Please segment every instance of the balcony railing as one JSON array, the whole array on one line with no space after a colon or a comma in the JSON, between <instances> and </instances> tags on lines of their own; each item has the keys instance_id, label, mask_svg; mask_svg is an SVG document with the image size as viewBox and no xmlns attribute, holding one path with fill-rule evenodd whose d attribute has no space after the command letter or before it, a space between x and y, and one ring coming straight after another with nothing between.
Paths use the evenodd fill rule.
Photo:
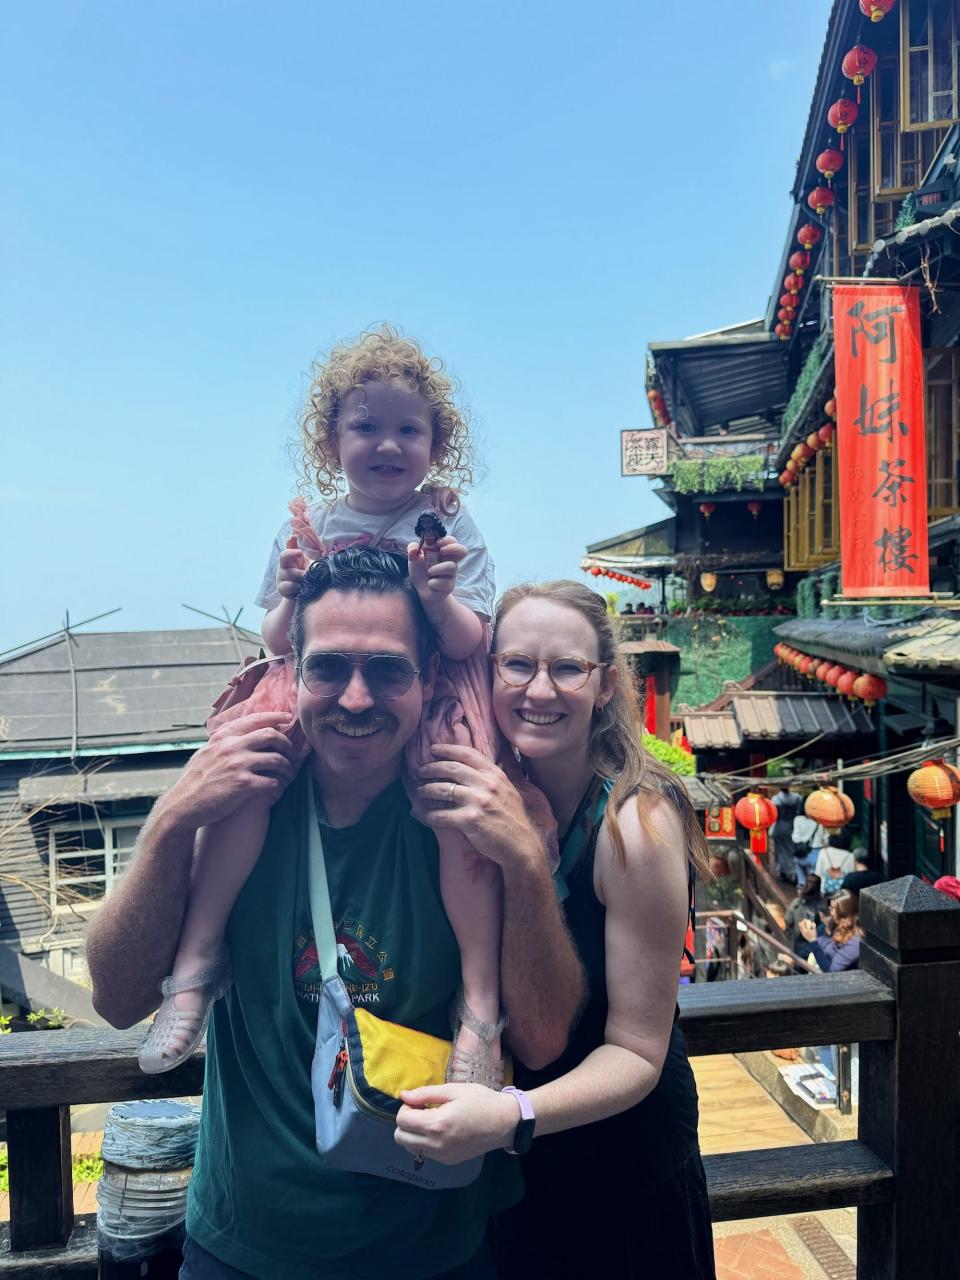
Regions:
<instances>
[{"instance_id":1,"label":"balcony railing","mask_svg":"<svg viewBox=\"0 0 960 1280\"><path fill-rule=\"evenodd\" d=\"M849 1207L858 1208L858 1280L952 1280L959 1274L954 1227L960 1212L960 905L911 876L865 891L860 914L865 930L860 970L841 974L694 985L680 991L681 1020L692 1054L705 1055L829 1043L860 1043L859 1133L856 1140L710 1156L705 1159L713 1218L718 1221ZM166 1075L144 1077L135 1061L140 1032L80 1031L7 1036L0 1045L0 1103L7 1111L11 1222L0 1244L0 1277L96 1276L95 1229L92 1216L74 1220L70 1162L70 1105L193 1094L202 1091L202 1054Z\"/></svg>"}]
</instances>

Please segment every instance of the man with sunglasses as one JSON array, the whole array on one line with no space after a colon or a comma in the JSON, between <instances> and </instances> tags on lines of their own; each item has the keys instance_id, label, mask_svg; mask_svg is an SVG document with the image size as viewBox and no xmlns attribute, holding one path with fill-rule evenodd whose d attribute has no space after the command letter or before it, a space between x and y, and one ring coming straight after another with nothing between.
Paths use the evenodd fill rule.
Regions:
<instances>
[{"instance_id":1,"label":"man with sunglasses","mask_svg":"<svg viewBox=\"0 0 960 1280\"><path fill-rule=\"evenodd\" d=\"M160 983L176 946L194 856L203 856L204 827L233 813L255 788L277 800L262 853L232 912L227 933L234 982L228 996L215 1005L208 1045L203 1118L187 1222L185 1280L339 1277L485 1277L493 1274L482 1245L487 1218L521 1196L516 1162L502 1152L490 1154L476 1183L444 1193L327 1168L315 1150L310 1072L320 985L308 900L304 819L308 786L318 798L342 976L356 1005L368 1005L381 1017L449 1039L449 1010L459 979L459 955L440 897L437 845L433 833L413 819L401 776L404 752L431 694L436 668L436 638L407 579L405 561L383 551L355 546L316 563L305 577L293 624L299 726L310 750L303 767L279 716L255 714L219 728L151 814L129 875L102 908L87 940L96 1008L115 1025L130 1025L157 1007ZM490 817L480 833L484 852L504 868L503 992L512 1050L533 1066L544 1065L560 1054L583 991L579 963L565 932L541 846L516 793L496 767L489 763Z\"/></svg>"}]
</instances>

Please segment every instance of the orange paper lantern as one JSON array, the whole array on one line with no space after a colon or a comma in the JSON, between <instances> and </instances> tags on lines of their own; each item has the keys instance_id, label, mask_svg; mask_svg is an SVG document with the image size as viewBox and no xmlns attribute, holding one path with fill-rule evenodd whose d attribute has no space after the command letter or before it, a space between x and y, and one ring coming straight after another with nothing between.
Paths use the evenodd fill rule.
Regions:
<instances>
[{"instance_id":1,"label":"orange paper lantern","mask_svg":"<svg viewBox=\"0 0 960 1280\"><path fill-rule=\"evenodd\" d=\"M825 828L831 830L838 829L848 824L855 815L855 807L850 797L831 786L820 786L809 794L804 803L804 813Z\"/></svg>"},{"instance_id":2,"label":"orange paper lantern","mask_svg":"<svg viewBox=\"0 0 960 1280\"><path fill-rule=\"evenodd\" d=\"M887 693L887 682L882 678L869 672L857 677L853 687L853 695L862 700L868 707L872 707L876 702L886 697Z\"/></svg>"},{"instance_id":3,"label":"orange paper lantern","mask_svg":"<svg viewBox=\"0 0 960 1280\"><path fill-rule=\"evenodd\" d=\"M938 759L926 762L918 769L911 773L907 780L907 789L912 799L918 804L930 810L933 817L940 818L948 816L953 807L960 801L960 777L955 767L947 765L944 760Z\"/></svg>"}]
</instances>

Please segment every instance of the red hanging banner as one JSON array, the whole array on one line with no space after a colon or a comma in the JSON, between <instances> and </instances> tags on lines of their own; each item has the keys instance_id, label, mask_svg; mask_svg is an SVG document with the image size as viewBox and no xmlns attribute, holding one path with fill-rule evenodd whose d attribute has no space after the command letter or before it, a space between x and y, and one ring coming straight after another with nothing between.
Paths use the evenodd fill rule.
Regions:
<instances>
[{"instance_id":1,"label":"red hanging banner","mask_svg":"<svg viewBox=\"0 0 960 1280\"><path fill-rule=\"evenodd\" d=\"M929 594L926 461L923 374L918 288L893 285L834 285L833 295L842 594L851 597L897 597Z\"/></svg>"}]
</instances>

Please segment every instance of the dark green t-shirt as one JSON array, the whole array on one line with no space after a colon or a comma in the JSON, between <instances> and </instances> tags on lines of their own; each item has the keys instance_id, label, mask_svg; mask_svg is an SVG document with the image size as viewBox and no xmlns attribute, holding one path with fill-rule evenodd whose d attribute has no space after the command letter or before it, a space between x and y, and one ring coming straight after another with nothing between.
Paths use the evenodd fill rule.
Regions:
<instances>
[{"instance_id":1,"label":"dark green t-shirt","mask_svg":"<svg viewBox=\"0 0 960 1280\"><path fill-rule=\"evenodd\" d=\"M190 1191L187 1231L200 1245L225 1262L262 1280L380 1280L384 1276L406 1280L450 1270L470 1257L481 1242L487 1217L521 1198L517 1164L502 1152L488 1153L479 1180L465 1188L433 1192L391 1180L329 1169L316 1151L310 1072L316 1032L319 974L308 901L306 852L299 835L309 773L307 766L274 809L264 849L231 914L227 932L234 982L229 994L215 1006L209 1035L201 1133ZM381 1017L434 1035L450 1037L449 1008L459 982L459 954L440 896L437 845L432 833L414 820L401 783L384 790L353 828L323 828L324 849L340 957L339 968L353 999Z\"/></svg>"}]
</instances>

